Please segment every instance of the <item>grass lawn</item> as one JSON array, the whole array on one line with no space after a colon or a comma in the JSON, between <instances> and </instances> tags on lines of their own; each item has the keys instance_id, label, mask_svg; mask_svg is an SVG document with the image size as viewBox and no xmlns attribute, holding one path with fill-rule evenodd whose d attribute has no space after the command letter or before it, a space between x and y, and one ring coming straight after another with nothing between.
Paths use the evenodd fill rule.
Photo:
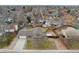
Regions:
<instances>
[{"instance_id":1,"label":"grass lawn","mask_svg":"<svg viewBox=\"0 0 79 59\"><path fill-rule=\"evenodd\" d=\"M43 39L38 40L40 39L36 39L28 38L26 42L27 42L25 45L25 49L40 49L38 50L45 49L56 49L55 43L52 41L52 42L47 39L49 38ZM46 32L48 28L40 28L44 31L42 32ZM33 31L34 29L35 28L31 28L27 29L27 31Z\"/></svg>"},{"instance_id":2,"label":"grass lawn","mask_svg":"<svg viewBox=\"0 0 79 59\"><path fill-rule=\"evenodd\" d=\"M55 49L56 47L54 42L50 42L49 40L43 40L40 42L36 42L38 41L34 42L36 41L32 39L28 39L27 42L26 46L25 44L25 49L40 49L38 50L45 49Z\"/></svg>"},{"instance_id":3,"label":"grass lawn","mask_svg":"<svg viewBox=\"0 0 79 59\"><path fill-rule=\"evenodd\" d=\"M48 40L45 40L43 44L44 48L47 49L55 49L56 48L55 43Z\"/></svg>"},{"instance_id":4,"label":"grass lawn","mask_svg":"<svg viewBox=\"0 0 79 59\"><path fill-rule=\"evenodd\" d=\"M27 40L26 48L31 49L33 48L32 40Z\"/></svg>"},{"instance_id":5,"label":"grass lawn","mask_svg":"<svg viewBox=\"0 0 79 59\"><path fill-rule=\"evenodd\" d=\"M10 44L13 40L13 39L16 35L13 33L8 33L4 36L1 36L0 39L0 48L4 48L10 45Z\"/></svg>"},{"instance_id":6,"label":"grass lawn","mask_svg":"<svg viewBox=\"0 0 79 59\"><path fill-rule=\"evenodd\" d=\"M70 42L69 44L69 48L72 49L79 49L79 41L73 40L75 41Z\"/></svg>"}]
</instances>

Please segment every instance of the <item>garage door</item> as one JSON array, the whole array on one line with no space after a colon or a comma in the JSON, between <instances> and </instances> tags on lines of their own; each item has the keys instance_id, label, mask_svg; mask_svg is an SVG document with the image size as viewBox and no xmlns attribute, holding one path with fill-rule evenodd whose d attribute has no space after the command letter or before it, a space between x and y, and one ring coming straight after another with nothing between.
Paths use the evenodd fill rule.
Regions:
<instances>
[{"instance_id":1,"label":"garage door","mask_svg":"<svg viewBox=\"0 0 79 59\"><path fill-rule=\"evenodd\" d=\"M19 39L26 39L26 36L19 36Z\"/></svg>"}]
</instances>

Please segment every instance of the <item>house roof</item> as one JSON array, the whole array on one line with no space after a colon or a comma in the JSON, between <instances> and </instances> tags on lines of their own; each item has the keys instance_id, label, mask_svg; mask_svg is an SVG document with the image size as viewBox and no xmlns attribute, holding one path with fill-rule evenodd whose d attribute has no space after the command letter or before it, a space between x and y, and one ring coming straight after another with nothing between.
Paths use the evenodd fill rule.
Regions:
<instances>
[{"instance_id":1,"label":"house roof","mask_svg":"<svg viewBox=\"0 0 79 59\"><path fill-rule=\"evenodd\" d=\"M14 25L4 25L3 28L6 29L15 29Z\"/></svg>"},{"instance_id":2,"label":"house roof","mask_svg":"<svg viewBox=\"0 0 79 59\"><path fill-rule=\"evenodd\" d=\"M46 36L56 36L56 35L52 30L48 30L46 34Z\"/></svg>"},{"instance_id":3,"label":"house roof","mask_svg":"<svg viewBox=\"0 0 79 59\"><path fill-rule=\"evenodd\" d=\"M26 36L27 35L26 31L22 31L18 33L18 36Z\"/></svg>"}]
</instances>

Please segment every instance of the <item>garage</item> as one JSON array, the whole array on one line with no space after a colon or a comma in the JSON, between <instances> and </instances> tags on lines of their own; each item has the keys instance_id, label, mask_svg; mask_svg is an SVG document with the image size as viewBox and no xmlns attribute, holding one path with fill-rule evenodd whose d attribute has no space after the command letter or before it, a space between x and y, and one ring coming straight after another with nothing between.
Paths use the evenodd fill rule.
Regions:
<instances>
[{"instance_id":1,"label":"garage","mask_svg":"<svg viewBox=\"0 0 79 59\"><path fill-rule=\"evenodd\" d=\"M20 33L19 31L18 39L26 39L27 37L26 36L26 32L25 31L21 31Z\"/></svg>"}]
</instances>

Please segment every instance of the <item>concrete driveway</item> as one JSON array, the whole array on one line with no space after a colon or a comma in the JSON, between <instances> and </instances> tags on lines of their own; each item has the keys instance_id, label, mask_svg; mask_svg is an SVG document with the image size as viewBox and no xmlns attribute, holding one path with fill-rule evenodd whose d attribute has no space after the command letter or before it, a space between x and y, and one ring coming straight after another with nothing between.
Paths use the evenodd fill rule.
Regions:
<instances>
[{"instance_id":1,"label":"concrete driveway","mask_svg":"<svg viewBox=\"0 0 79 59\"><path fill-rule=\"evenodd\" d=\"M26 42L26 38L24 39L23 38L18 38L18 36L20 36L20 35L24 35L23 33L26 31L26 28L21 29L14 40L10 46L9 49L13 49L13 50L22 50L23 49ZM27 36L25 35L25 36Z\"/></svg>"},{"instance_id":2,"label":"concrete driveway","mask_svg":"<svg viewBox=\"0 0 79 59\"><path fill-rule=\"evenodd\" d=\"M22 50L24 47L26 40L27 39L18 39L16 43L13 48L15 50Z\"/></svg>"}]
</instances>

